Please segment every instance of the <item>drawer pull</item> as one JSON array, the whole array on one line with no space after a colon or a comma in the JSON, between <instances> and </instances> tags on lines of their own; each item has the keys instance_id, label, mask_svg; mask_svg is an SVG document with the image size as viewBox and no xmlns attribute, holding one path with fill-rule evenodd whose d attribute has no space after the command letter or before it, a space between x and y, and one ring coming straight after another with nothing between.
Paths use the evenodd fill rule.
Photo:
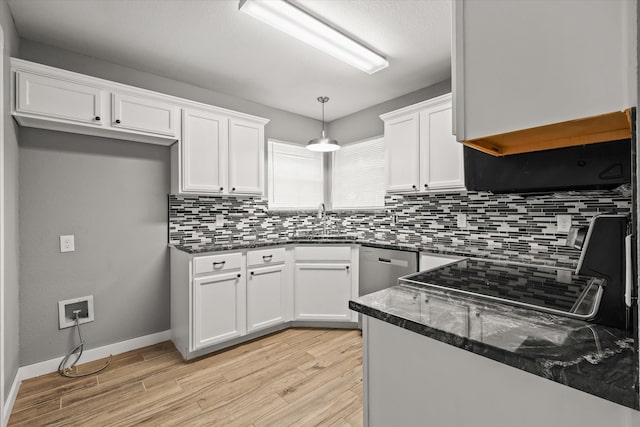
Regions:
<instances>
[{"instance_id":1,"label":"drawer pull","mask_svg":"<svg viewBox=\"0 0 640 427\"><path fill-rule=\"evenodd\" d=\"M350 267L348 266L345 267L347 271L348 271Z\"/></svg>"},{"instance_id":2,"label":"drawer pull","mask_svg":"<svg viewBox=\"0 0 640 427\"><path fill-rule=\"evenodd\" d=\"M268 262L270 262L272 259L273 255L264 255L266 256L262 256L263 260L263 261Z\"/></svg>"},{"instance_id":3,"label":"drawer pull","mask_svg":"<svg viewBox=\"0 0 640 427\"><path fill-rule=\"evenodd\" d=\"M390 263L391 263L391 260L389 259L379 257L378 260L379 262Z\"/></svg>"},{"instance_id":4,"label":"drawer pull","mask_svg":"<svg viewBox=\"0 0 640 427\"><path fill-rule=\"evenodd\" d=\"M237 274L237 278L240 278L241 276L241 274Z\"/></svg>"},{"instance_id":5,"label":"drawer pull","mask_svg":"<svg viewBox=\"0 0 640 427\"><path fill-rule=\"evenodd\" d=\"M213 266L214 270L216 268L221 268L226 262L227 261L223 261L219 262L213 262Z\"/></svg>"},{"instance_id":6,"label":"drawer pull","mask_svg":"<svg viewBox=\"0 0 640 427\"><path fill-rule=\"evenodd\" d=\"M251 276L254 276L255 273L252 271L250 273Z\"/></svg>"}]
</instances>

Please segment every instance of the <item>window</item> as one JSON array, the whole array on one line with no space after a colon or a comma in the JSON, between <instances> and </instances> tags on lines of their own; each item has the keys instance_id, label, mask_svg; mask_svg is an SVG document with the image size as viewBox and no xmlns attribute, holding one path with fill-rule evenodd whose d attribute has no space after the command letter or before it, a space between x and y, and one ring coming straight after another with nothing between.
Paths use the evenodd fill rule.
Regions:
<instances>
[{"instance_id":1,"label":"window","mask_svg":"<svg viewBox=\"0 0 640 427\"><path fill-rule=\"evenodd\" d=\"M319 204L323 202L324 184L323 162L322 153L309 151L303 146L272 140L268 141L268 197L270 209L317 209Z\"/></svg>"},{"instance_id":2,"label":"window","mask_svg":"<svg viewBox=\"0 0 640 427\"><path fill-rule=\"evenodd\" d=\"M384 143L383 136L375 139L360 142L344 146L333 154L332 208L337 209L366 208L383 207L385 190L385 166Z\"/></svg>"}]
</instances>

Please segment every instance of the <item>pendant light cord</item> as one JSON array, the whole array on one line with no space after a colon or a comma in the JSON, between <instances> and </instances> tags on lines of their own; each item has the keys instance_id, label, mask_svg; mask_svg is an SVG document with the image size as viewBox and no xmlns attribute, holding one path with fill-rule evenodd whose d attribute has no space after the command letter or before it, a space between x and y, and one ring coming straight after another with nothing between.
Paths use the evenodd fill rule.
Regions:
<instances>
[{"instance_id":1,"label":"pendant light cord","mask_svg":"<svg viewBox=\"0 0 640 427\"><path fill-rule=\"evenodd\" d=\"M325 127L325 108L324 110L325 103L329 101L329 98L325 96L323 98L322 96L317 98L317 99L322 105L322 130L324 135Z\"/></svg>"},{"instance_id":2,"label":"pendant light cord","mask_svg":"<svg viewBox=\"0 0 640 427\"><path fill-rule=\"evenodd\" d=\"M112 355L110 355L108 360L105 365L93 371L80 374L76 374L72 373L73 368L76 366L83 353L85 343L82 337L79 322L79 316L80 310L76 310L74 313L74 325L77 331L80 343L73 348L61 361L58 368L58 373L62 376L70 378L79 378L93 375L102 371L110 365L112 359ZM75 355L75 358L69 366L65 366L74 355Z\"/></svg>"}]
</instances>

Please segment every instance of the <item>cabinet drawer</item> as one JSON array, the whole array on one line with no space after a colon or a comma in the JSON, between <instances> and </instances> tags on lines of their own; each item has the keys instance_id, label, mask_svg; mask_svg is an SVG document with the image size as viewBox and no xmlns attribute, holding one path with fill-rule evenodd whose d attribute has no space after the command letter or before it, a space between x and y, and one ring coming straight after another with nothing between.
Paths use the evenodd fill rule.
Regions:
<instances>
[{"instance_id":1,"label":"cabinet drawer","mask_svg":"<svg viewBox=\"0 0 640 427\"><path fill-rule=\"evenodd\" d=\"M226 254L206 256L198 257L194 258L194 274L197 275L208 273L238 269L242 267L243 262L242 253L233 253L231 254Z\"/></svg>"},{"instance_id":2,"label":"cabinet drawer","mask_svg":"<svg viewBox=\"0 0 640 427\"><path fill-rule=\"evenodd\" d=\"M295 259L298 261L302 260L305 261L350 261L351 257L351 247L347 246L341 247L313 246L300 246L295 248Z\"/></svg>"},{"instance_id":3,"label":"cabinet drawer","mask_svg":"<svg viewBox=\"0 0 640 427\"><path fill-rule=\"evenodd\" d=\"M273 248L271 249L257 250L251 251L247 253L247 266L258 266L275 264L284 262L285 256L285 248Z\"/></svg>"}]
</instances>

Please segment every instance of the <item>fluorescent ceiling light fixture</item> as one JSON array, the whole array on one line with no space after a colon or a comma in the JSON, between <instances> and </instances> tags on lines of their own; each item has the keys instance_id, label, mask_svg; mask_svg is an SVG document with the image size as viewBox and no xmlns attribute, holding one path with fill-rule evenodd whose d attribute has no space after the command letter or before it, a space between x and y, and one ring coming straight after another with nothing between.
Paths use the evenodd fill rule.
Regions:
<instances>
[{"instance_id":1,"label":"fluorescent ceiling light fixture","mask_svg":"<svg viewBox=\"0 0 640 427\"><path fill-rule=\"evenodd\" d=\"M287 1L281 0L241 0L238 6L240 10L300 40L341 60L367 73L372 74L389 66L388 61L383 57L312 16Z\"/></svg>"}]
</instances>

